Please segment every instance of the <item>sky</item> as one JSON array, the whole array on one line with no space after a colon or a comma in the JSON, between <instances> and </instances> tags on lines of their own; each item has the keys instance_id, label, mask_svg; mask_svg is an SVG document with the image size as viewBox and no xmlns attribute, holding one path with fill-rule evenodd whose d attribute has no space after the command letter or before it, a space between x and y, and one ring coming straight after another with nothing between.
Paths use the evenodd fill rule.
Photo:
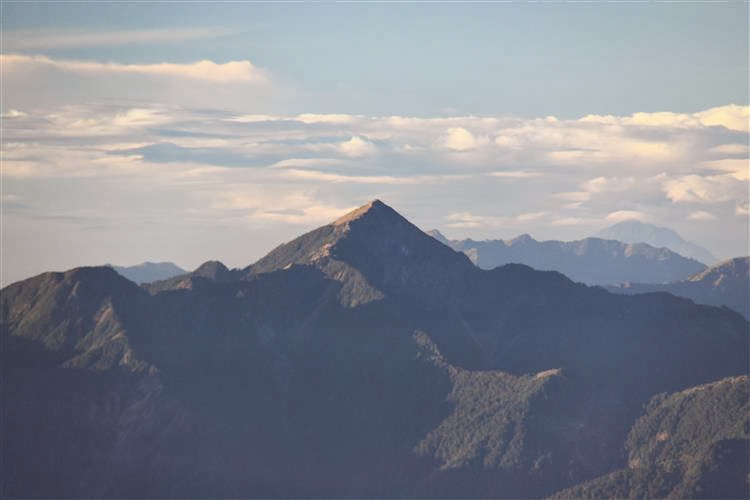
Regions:
<instances>
[{"instance_id":1,"label":"sky","mask_svg":"<svg viewBox=\"0 0 750 500\"><path fill-rule=\"evenodd\" d=\"M538 239L579 239L621 220L636 219L671 228L722 258L748 254L748 2L548 3L388 3L4 2L0 14L2 264L0 279L3 285L44 271L107 263L130 265L145 261L172 261L189 270L212 258L231 266L247 266L279 244L323 224L372 199L380 198L425 230L436 228L451 238L497 239L528 233Z\"/></svg>"}]
</instances>

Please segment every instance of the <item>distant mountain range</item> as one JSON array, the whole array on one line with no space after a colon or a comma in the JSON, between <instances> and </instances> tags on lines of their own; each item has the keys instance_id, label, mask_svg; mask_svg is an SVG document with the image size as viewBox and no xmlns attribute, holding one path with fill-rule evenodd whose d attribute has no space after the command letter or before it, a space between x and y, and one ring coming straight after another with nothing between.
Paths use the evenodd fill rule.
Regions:
<instances>
[{"instance_id":1,"label":"distant mountain range","mask_svg":"<svg viewBox=\"0 0 750 500\"><path fill-rule=\"evenodd\" d=\"M171 262L144 262L140 264L132 266L116 266L109 264L108 265L121 275L134 282L139 284L146 283L150 283L155 281L167 279L187 272Z\"/></svg>"},{"instance_id":2,"label":"distant mountain range","mask_svg":"<svg viewBox=\"0 0 750 500\"><path fill-rule=\"evenodd\" d=\"M716 263L717 259L706 249L696 244L685 240L673 230L634 220L626 220L599 231L595 236L601 238L621 241L627 243L645 243L658 248L665 247L683 256L688 257L709 265Z\"/></svg>"},{"instance_id":3,"label":"distant mountain range","mask_svg":"<svg viewBox=\"0 0 750 500\"><path fill-rule=\"evenodd\" d=\"M746 318L750 319L750 257L739 257L721 262L701 272L680 281L664 284L629 283L619 286L607 287L608 290L617 293L633 294L663 291L678 296L689 298L697 303L718 306L726 306L739 312Z\"/></svg>"},{"instance_id":4,"label":"distant mountain range","mask_svg":"<svg viewBox=\"0 0 750 500\"><path fill-rule=\"evenodd\" d=\"M553 495L610 497L668 492L672 495L748 497L747 468L741 453L750 435L747 406L750 323L732 310L701 305L667 294L621 295L575 283L559 273L538 271L516 264L485 270L423 232L378 200L281 246L245 269L230 270L218 262L208 262L193 273L140 287L106 267L77 268L63 273L46 273L5 287L0 295L4 414L1 489L9 497L209 498L268 497L358 497L529 498Z\"/></svg>"},{"instance_id":5,"label":"distant mountain range","mask_svg":"<svg viewBox=\"0 0 750 500\"><path fill-rule=\"evenodd\" d=\"M654 283L664 283L678 280L706 269L705 265L695 260L686 258L666 248L656 248L644 243L625 243L597 238L588 238L572 242L550 241L538 241L525 234L511 240L448 240L436 229L427 233L457 251L464 252L479 268L488 269L511 263L521 263L540 270L554 270L562 273L574 280L588 284L611 285L631 281Z\"/></svg>"}]
</instances>

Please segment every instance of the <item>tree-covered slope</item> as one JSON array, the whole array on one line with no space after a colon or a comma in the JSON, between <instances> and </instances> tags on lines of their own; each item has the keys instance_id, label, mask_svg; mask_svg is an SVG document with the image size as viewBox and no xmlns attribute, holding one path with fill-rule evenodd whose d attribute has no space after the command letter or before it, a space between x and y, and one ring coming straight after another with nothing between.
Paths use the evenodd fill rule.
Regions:
<instances>
[{"instance_id":1,"label":"tree-covered slope","mask_svg":"<svg viewBox=\"0 0 750 500\"><path fill-rule=\"evenodd\" d=\"M748 475L750 471L750 381L746 376L725 379L675 393L655 396L649 404L644 415L636 421L625 444L628 454L627 467L561 492L555 496L561 498L599 498L610 497L633 498L747 498L750 494Z\"/></svg>"}]
</instances>

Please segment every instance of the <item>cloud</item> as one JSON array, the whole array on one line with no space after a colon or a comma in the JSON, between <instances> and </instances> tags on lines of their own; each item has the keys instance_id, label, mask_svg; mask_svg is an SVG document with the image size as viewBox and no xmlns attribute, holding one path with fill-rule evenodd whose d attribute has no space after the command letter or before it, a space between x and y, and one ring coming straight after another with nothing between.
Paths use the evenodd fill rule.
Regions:
<instances>
[{"instance_id":1,"label":"cloud","mask_svg":"<svg viewBox=\"0 0 750 500\"><path fill-rule=\"evenodd\" d=\"M688 215L687 219L694 221L710 221L718 219L709 212L703 211L695 211Z\"/></svg>"},{"instance_id":2,"label":"cloud","mask_svg":"<svg viewBox=\"0 0 750 500\"><path fill-rule=\"evenodd\" d=\"M336 158L289 158L277 162L271 165L272 168L300 168L315 167L341 165L346 163L344 160Z\"/></svg>"},{"instance_id":3,"label":"cloud","mask_svg":"<svg viewBox=\"0 0 750 500\"><path fill-rule=\"evenodd\" d=\"M581 202L587 201L591 198L591 193L586 191L573 191L571 192L566 192L556 193L555 196L556 197L566 201Z\"/></svg>"},{"instance_id":4,"label":"cloud","mask_svg":"<svg viewBox=\"0 0 750 500\"><path fill-rule=\"evenodd\" d=\"M85 32L66 30L11 30L4 33L6 47L12 50L29 49L55 49L81 47L93 47L144 44L177 43L191 40L211 38L229 35L236 32L223 28L162 28L158 29L129 30L104 32Z\"/></svg>"},{"instance_id":5,"label":"cloud","mask_svg":"<svg viewBox=\"0 0 750 500\"><path fill-rule=\"evenodd\" d=\"M319 182L345 183L358 184L383 184L400 185L417 183L418 179L389 176L360 176L348 175L310 170L305 170L291 169L284 171L283 176L287 178Z\"/></svg>"},{"instance_id":6,"label":"cloud","mask_svg":"<svg viewBox=\"0 0 750 500\"><path fill-rule=\"evenodd\" d=\"M546 214L546 212L530 212L528 213L523 213L516 216L516 221L523 223L535 221L543 218Z\"/></svg>"},{"instance_id":7,"label":"cloud","mask_svg":"<svg viewBox=\"0 0 750 500\"><path fill-rule=\"evenodd\" d=\"M621 210L619 211L611 212L605 217L605 221L618 222L629 220L636 220L640 221L645 222L650 220L649 216L643 212L630 210Z\"/></svg>"},{"instance_id":8,"label":"cloud","mask_svg":"<svg viewBox=\"0 0 750 500\"><path fill-rule=\"evenodd\" d=\"M329 124L348 124L355 121L356 117L352 115L342 114L306 114L300 114L293 119L302 123L311 124L326 123Z\"/></svg>"},{"instance_id":9,"label":"cloud","mask_svg":"<svg viewBox=\"0 0 750 500\"><path fill-rule=\"evenodd\" d=\"M735 144L722 144L709 149L710 152L715 153L721 155L744 155L746 158L750 151L750 146L746 143L741 144L737 143Z\"/></svg>"},{"instance_id":10,"label":"cloud","mask_svg":"<svg viewBox=\"0 0 750 500\"><path fill-rule=\"evenodd\" d=\"M317 124L353 124L359 117L354 115L344 114L320 114L306 113L290 117L286 116L259 114L247 114L234 116L226 119L228 121L243 123L283 122L297 122L310 125Z\"/></svg>"},{"instance_id":11,"label":"cloud","mask_svg":"<svg viewBox=\"0 0 750 500\"><path fill-rule=\"evenodd\" d=\"M589 193L606 193L627 191L635 185L635 178L608 178L601 176L589 180L581 184L582 189Z\"/></svg>"},{"instance_id":12,"label":"cloud","mask_svg":"<svg viewBox=\"0 0 750 500\"><path fill-rule=\"evenodd\" d=\"M750 117L750 107L731 104L690 114L669 112L639 112L628 116L620 117L609 115L587 115L579 120L585 123L595 123L609 125L631 125L660 128L697 128L715 126L721 126L734 131L748 132Z\"/></svg>"},{"instance_id":13,"label":"cloud","mask_svg":"<svg viewBox=\"0 0 750 500\"><path fill-rule=\"evenodd\" d=\"M730 129L748 133L750 130L750 106L725 105L694 114L700 119L701 123L707 126L722 126Z\"/></svg>"},{"instance_id":14,"label":"cloud","mask_svg":"<svg viewBox=\"0 0 750 500\"><path fill-rule=\"evenodd\" d=\"M488 142L486 138L477 138L465 128L455 127L447 129L444 135L439 139L438 144L442 147L451 150L460 152L473 150L487 143Z\"/></svg>"},{"instance_id":15,"label":"cloud","mask_svg":"<svg viewBox=\"0 0 750 500\"><path fill-rule=\"evenodd\" d=\"M550 225L557 226L574 226L579 225L585 222L583 219L576 217L558 217L550 221Z\"/></svg>"},{"instance_id":16,"label":"cloud","mask_svg":"<svg viewBox=\"0 0 750 500\"><path fill-rule=\"evenodd\" d=\"M515 227L523 227L529 224L541 221L546 218L547 212L529 212L523 213L513 216L494 216L480 215L466 211L449 213L445 218L445 226L456 229Z\"/></svg>"},{"instance_id":17,"label":"cloud","mask_svg":"<svg viewBox=\"0 0 750 500\"><path fill-rule=\"evenodd\" d=\"M739 187L746 191L746 184L736 180L733 176L725 175L702 176L698 175L688 175L666 180L663 185L663 189L667 197L672 201L676 203L717 203L731 200L734 196L733 191L737 192Z\"/></svg>"},{"instance_id":18,"label":"cloud","mask_svg":"<svg viewBox=\"0 0 750 500\"><path fill-rule=\"evenodd\" d=\"M122 112L117 113L112 121L114 126L131 127L136 127L151 126L166 123L173 119L166 114L165 110L161 110L152 108L132 108Z\"/></svg>"},{"instance_id":19,"label":"cloud","mask_svg":"<svg viewBox=\"0 0 750 500\"><path fill-rule=\"evenodd\" d=\"M746 202L745 203L741 203L736 205L735 212L736 215L741 216L746 216L750 215L750 203Z\"/></svg>"},{"instance_id":20,"label":"cloud","mask_svg":"<svg viewBox=\"0 0 750 500\"><path fill-rule=\"evenodd\" d=\"M447 215L445 218L447 222L444 226L452 228L463 228L490 227L496 225L496 219L490 217L480 216L467 212L456 212Z\"/></svg>"},{"instance_id":21,"label":"cloud","mask_svg":"<svg viewBox=\"0 0 750 500\"><path fill-rule=\"evenodd\" d=\"M0 115L2 118L9 119L18 118L28 116L27 113L14 109L10 109L9 111Z\"/></svg>"},{"instance_id":22,"label":"cloud","mask_svg":"<svg viewBox=\"0 0 750 500\"><path fill-rule=\"evenodd\" d=\"M349 140L342 142L338 145L339 152L345 156L357 158L358 157L368 156L374 154L377 149L373 143L356 135Z\"/></svg>"},{"instance_id":23,"label":"cloud","mask_svg":"<svg viewBox=\"0 0 750 500\"><path fill-rule=\"evenodd\" d=\"M747 158L727 158L723 159L704 162L701 164L712 170L729 173L736 179L740 181L746 181L750 179L750 163Z\"/></svg>"},{"instance_id":24,"label":"cloud","mask_svg":"<svg viewBox=\"0 0 750 500\"><path fill-rule=\"evenodd\" d=\"M41 55L1 54L0 60L5 72L12 74L16 72L27 72L34 69L48 67L64 71L76 73L123 74L133 74L163 76L194 79L217 83L239 82L264 84L270 82L267 72L258 68L248 60L219 63L208 60L204 60L183 64L166 62L153 64L126 64L120 63L77 60L57 60Z\"/></svg>"},{"instance_id":25,"label":"cloud","mask_svg":"<svg viewBox=\"0 0 750 500\"><path fill-rule=\"evenodd\" d=\"M495 177L504 178L519 179L532 178L541 176L541 173L531 171L509 170L507 171L497 171L489 172L488 175Z\"/></svg>"},{"instance_id":26,"label":"cloud","mask_svg":"<svg viewBox=\"0 0 750 500\"><path fill-rule=\"evenodd\" d=\"M180 103L100 103L42 107L9 104L4 112L3 177L7 191L19 195L30 212L40 215L55 213L102 217L116 228L128 206L143 218L232 228L232 234L246 234L247 230L278 228L284 239L295 235L300 226L328 222L347 209L377 196L406 211L420 227L452 228L459 237L498 238L528 232L550 239L575 239L589 235L606 224L635 218L671 227L705 245L720 234L739 253L736 235L746 232L747 192L747 149L738 147L745 137L741 132L665 115L634 123L619 116L597 121L507 117L386 117L339 114L277 114L255 107L223 111ZM154 79L161 92L178 95L196 88L220 94L227 87L239 89L236 95L252 95L257 84L222 84L172 76L111 73L101 77L102 88ZM694 235L696 211L716 216L716 232ZM65 191L49 197L50 180L65 179ZM18 79L13 95L21 88L36 88ZM639 146L643 144L657 145L655 155ZM63 74L53 68L48 75ZM668 154L658 154L662 144Z\"/></svg>"}]
</instances>

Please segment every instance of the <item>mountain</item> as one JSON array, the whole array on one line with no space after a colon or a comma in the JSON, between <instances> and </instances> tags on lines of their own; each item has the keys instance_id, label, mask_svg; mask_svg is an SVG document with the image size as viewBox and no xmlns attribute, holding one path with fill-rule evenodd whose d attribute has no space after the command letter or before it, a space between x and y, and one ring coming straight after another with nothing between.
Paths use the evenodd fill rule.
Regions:
<instances>
[{"instance_id":1,"label":"mountain","mask_svg":"<svg viewBox=\"0 0 750 500\"><path fill-rule=\"evenodd\" d=\"M187 272L173 263L169 262L144 262L140 264L132 266L115 266L107 264L121 275L134 282L140 284L163 280L186 273Z\"/></svg>"},{"instance_id":2,"label":"mountain","mask_svg":"<svg viewBox=\"0 0 750 500\"><path fill-rule=\"evenodd\" d=\"M714 263L718 260L706 249L694 243L685 240L673 230L634 220L628 220L617 223L598 232L595 236L601 238L621 241L628 243L646 243L658 248L665 247L681 255L709 265Z\"/></svg>"},{"instance_id":3,"label":"mountain","mask_svg":"<svg viewBox=\"0 0 750 500\"><path fill-rule=\"evenodd\" d=\"M750 324L737 313L664 294L618 295L572 282L563 275L511 264L488 271L427 235L382 202L374 201L338 220L284 244L247 268L232 270L212 261L188 275L140 287L106 267L80 268L61 273L47 273L7 286L0 293L4 409L2 490L9 497L195 498L200 497L543 497L626 468L625 440L653 397L748 373ZM719 448L704 463L734 463L732 449ZM715 411L733 408L718 400ZM710 433L712 419L699 422Z\"/></svg>"},{"instance_id":4,"label":"mountain","mask_svg":"<svg viewBox=\"0 0 750 500\"><path fill-rule=\"evenodd\" d=\"M613 293L636 294L661 291L688 298L697 303L718 306L726 306L742 314L745 318L750 319L750 257L739 257L721 262L683 280L667 284L626 283L620 286L606 288Z\"/></svg>"},{"instance_id":5,"label":"mountain","mask_svg":"<svg viewBox=\"0 0 750 500\"><path fill-rule=\"evenodd\" d=\"M537 241L526 234L511 240L495 240L475 241L470 239L459 241L448 241L439 231L434 230L427 233L455 250L465 253L478 267L489 269L509 263L518 263L542 270L554 270L562 273L574 280L594 285L609 285L632 281L663 283L678 280L705 269L705 265L697 261L683 257L665 248L655 248L644 243L627 244L617 241L592 238L569 242L553 241Z\"/></svg>"},{"instance_id":6,"label":"mountain","mask_svg":"<svg viewBox=\"0 0 750 500\"><path fill-rule=\"evenodd\" d=\"M750 379L745 376L725 379L675 393L655 396L649 404L644 415L638 419L629 434L626 444L628 455L627 467L558 493L552 498L704 498L737 499L750 497L750 485L748 475L750 467Z\"/></svg>"}]
</instances>

